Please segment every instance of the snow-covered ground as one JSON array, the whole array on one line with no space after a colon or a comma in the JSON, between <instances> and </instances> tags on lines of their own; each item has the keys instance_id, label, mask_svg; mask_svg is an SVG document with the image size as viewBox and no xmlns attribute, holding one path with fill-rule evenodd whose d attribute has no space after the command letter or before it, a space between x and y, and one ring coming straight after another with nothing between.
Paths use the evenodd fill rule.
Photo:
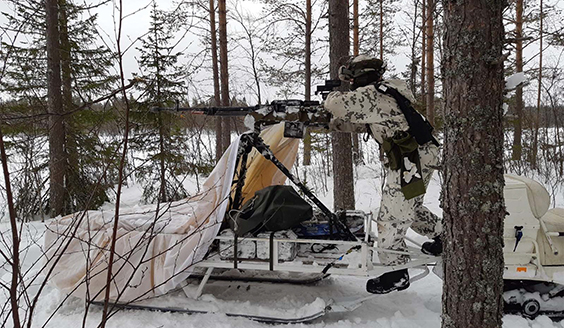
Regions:
<instances>
[{"instance_id":1,"label":"snow-covered ground","mask_svg":"<svg viewBox=\"0 0 564 328\"><path fill-rule=\"evenodd\" d=\"M308 325L310 328L335 327L345 328L350 327L440 327L442 281L433 273L421 280L416 282L407 290L379 296L368 301L354 311L347 313L330 313ZM366 282L364 278L333 276L314 285L302 286L283 284L231 282L212 281L208 283L203 292L203 299L220 305L251 309L277 308L282 309L297 309L314 301L318 298L325 300L354 296L367 295L364 288ZM137 327L213 327L236 328L270 327L272 326L240 318L228 317L222 314L202 314L194 315L127 310L122 310L113 316L108 323L108 327L130 328ZM101 307L91 307L84 322L85 312L84 303L78 299L68 299L58 290L48 286L43 292L38 305L34 319L34 327L70 327L81 326L85 322L86 327L97 327L101 317ZM380 170L378 165L372 164L358 167L356 174L356 200L358 209L368 211L373 210L378 206L380 199ZM24 268L28 268L33 261L39 257L39 246L42 245L43 225L37 221L26 225L22 236L25 244L31 246L26 253ZM504 327L530 327L535 328L564 327L563 323L552 322L548 317L542 316L532 320L513 315L506 315L504 319ZM433 212L440 213L439 203L440 183L436 174L426 194L425 203ZM124 206L134 206L142 195L139 186L133 185L126 189L122 198ZM331 179L327 179L327 193L319 190L316 192L327 205L332 203L332 186ZM169 305L175 300L166 296L160 299L151 300L154 304ZM0 268L0 277L5 282L9 281L10 275ZM195 180L189 179L185 184L194 191ZM0 224L3 233L9 231L9 225L5 222ZM7 295L3 291L0 295L0 301L3 305ZM563 201L561 194L557 202L562 207ZM411 236L420 240L425 240L411 232ZM310 172L309 176L311 180L315 174ZM56 310L61 302L64 306ZM305 324L296 324L295 326L306 326ZM6 324L10 327L10 319ZM107 203L108 208L113 206Z\"/></svg>"}]
</instances>

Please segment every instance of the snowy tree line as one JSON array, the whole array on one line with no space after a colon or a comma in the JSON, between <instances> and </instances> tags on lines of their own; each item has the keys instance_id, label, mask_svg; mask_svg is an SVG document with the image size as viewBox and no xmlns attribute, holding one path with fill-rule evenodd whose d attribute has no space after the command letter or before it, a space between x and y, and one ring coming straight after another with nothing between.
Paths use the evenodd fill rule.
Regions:
<instances>
[{"instance_id":1,"label":"snowy tree line","mask_svg":"<svg viewBox=\"0 0 564 328\"><path fill-rule=\"evenodd\" d=\"M218 54L217 37L210 38L212 27L217 34L216 22L210 20L210 4L216 11L217 2L173 2L168 9L153 2L139 10L150 11L150 28L126 48L137 48L138 72L126 78L136 82L128 91L132 102L132 150L142 150L146 157L138 168L131 162L128 175L146 182L145 201L180 199L185 195L176 178L182 174L208 171L229 143L229 132L216 128L217 149L199 148L195 164L185 145L194 133L210 135L212 127L193 118L151 113L151 107L175 106L175 102L195 106L223 103L221 92L230 83L231 91L226 104L250 104L268 102L264 89L275 90L274 98L312 98L312 87L328 77L327 2L317 1L300 3L277 1L258 2L262 10L253 10L241 3L228 4L229 40L219 40L228 44L229 62L222 65L229 69L223 78L211 72L221 64L210 53ZM105 2L88 4L61 2L58 23L60 27L61 127L54 129L49 125L44 27L45 11L38 1L5 1L10 10L4 13L2 54L3 60L3 112L8 150L13 152L22 174L15 174L14 184L18 217L28 219L37 215L69 213L84 208L92 190L96 190L87 208L96 208L106 201L116 183L116 161L111 155L119 145L124 123L124 97L117 93L101 102L92 102L119 89L117 62L120 56L102 34L94 9L109 5ZM562 43L561 8L546 2L541 16L539 2L514 0L504 11L506 74L524 71L528 82L508 94L506 121L508 168L520 173L534 170L548 178L551 171L562 173L562 67L561 63ZM441 3L415 1L408 5L395 1L351 2L352 51L384 57L389 63L388 75L406 78L418 100L417 105L441 131L442 109L439 59L444 52ZM57 175L57 184L47 178L46 168L52 166L45 141L60 145L62 174ZM304 142L303 163L309 165L312 140L316 149L329 151L322 141L323 135L309 133ZM362 145L358 146L358 136L353 136L354 156L362 158ZM400 55L409 59L407 67L393 67ZM100 187L91 188L101 176ZM109 164L106 171L101 170L103 162ZM214 84L221 84L222 88L209 88Z\"/></svg>"}]
</instances>

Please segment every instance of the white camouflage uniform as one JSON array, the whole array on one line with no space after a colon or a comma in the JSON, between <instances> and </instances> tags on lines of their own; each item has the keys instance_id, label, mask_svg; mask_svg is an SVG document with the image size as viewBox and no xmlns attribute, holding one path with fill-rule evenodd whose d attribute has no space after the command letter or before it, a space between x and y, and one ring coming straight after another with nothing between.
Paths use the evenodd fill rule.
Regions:
<instances>
[{"instance_id":1,"label":"white camouflage uniform","mask_svg":"<svg viewBox=\"0 0 564 328\"><path fill-rule=\"evenodd\" d=\"M330 93L324 103L324 107L333 115L331 128L338 131L359 132L365 132L367 123L374 137L381 145L384 139L392 137L396 131L407 131L409 127L404 115L393 97L378 91L374 85L368 85L349 92L341 92L337 91ZM378 247L399 251L408 251L404 239L409 227L420 234L432 238L438 236L442 231L441 219L431 212L427 207L423 206L423 195L407 200L401 190L400 175L400 170L392 170L388 168L386 184L384 188L378 218ZM433 173L433 168L439 163L439 150L437 146L430 142L424 145L420 145L418 149L423 178L426 188ZM403 255L379 252L379 260L386 265L399 265L407 263L410 257ZM381 84L394 88L411 101L415 101L405 82L398 80L384 80Z\"/></svg>"}]
</instances>

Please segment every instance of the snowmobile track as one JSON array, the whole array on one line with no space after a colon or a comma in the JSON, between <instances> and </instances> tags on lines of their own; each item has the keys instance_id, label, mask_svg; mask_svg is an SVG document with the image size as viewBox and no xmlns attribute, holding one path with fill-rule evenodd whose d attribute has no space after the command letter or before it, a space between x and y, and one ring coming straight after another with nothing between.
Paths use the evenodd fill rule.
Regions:
<instances>
[{"instance_id":1,"label":"snowmobile track","mask_svg":"<svg viewBox=\"0 0 564 328\"><path fill-rule=\"evenodd\" d=\"M208 314L212 313L217 314L223 314L229 317L239 317L248 319L259 322L267 323L280 324L303 323L309 323L325 315L327 311L326 308L322 311L302 317L288 318L269 317L256 315L233 313L216 312L197 310L191 310L187 308L175 307L162 307L145 305L135 304L114 303L110 303L110 306L125 310L137 310L159 312L161 312L191 314ZM92 302L91 304L98 306L103 306L104 302Z\"/></svg>"}]
</instances>

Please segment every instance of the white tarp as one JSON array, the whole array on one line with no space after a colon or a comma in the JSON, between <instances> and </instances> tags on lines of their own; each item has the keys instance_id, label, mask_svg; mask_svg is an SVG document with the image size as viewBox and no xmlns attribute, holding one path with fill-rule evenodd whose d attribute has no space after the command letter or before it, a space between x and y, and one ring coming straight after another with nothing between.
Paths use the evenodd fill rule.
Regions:
<instances>
[{"instance_id":1,"label":"white tarp","mask_svg":"<svg viewBox=\"0 0 564 328\"><path fill-rule=\"evenodd\" d=\"M180 285L190 274L195 263L203 259L212 241L219 231L232 191L232 181L235 170L239 138L237 138L224 154L204 184L200 196L175 202L120 209L115 256L112 270L115 277L111 285L110 299L123 302L147 298L166 293ZM46 256L53 271L50 277L50 283L64 292L92 300L100 300L104 297L114 216L114 211L86 211L48 221L45 238ZM284 183L285 178L278 173L272 163L266 161L256 151L249 156L248 181L260 181L245 186L244 195L252 194L266 185ZM283 124L270 127L261 133L262 137L283 164L290 168L295 161L299 140L283 138Z\"/></svg>"}]
</instances>

